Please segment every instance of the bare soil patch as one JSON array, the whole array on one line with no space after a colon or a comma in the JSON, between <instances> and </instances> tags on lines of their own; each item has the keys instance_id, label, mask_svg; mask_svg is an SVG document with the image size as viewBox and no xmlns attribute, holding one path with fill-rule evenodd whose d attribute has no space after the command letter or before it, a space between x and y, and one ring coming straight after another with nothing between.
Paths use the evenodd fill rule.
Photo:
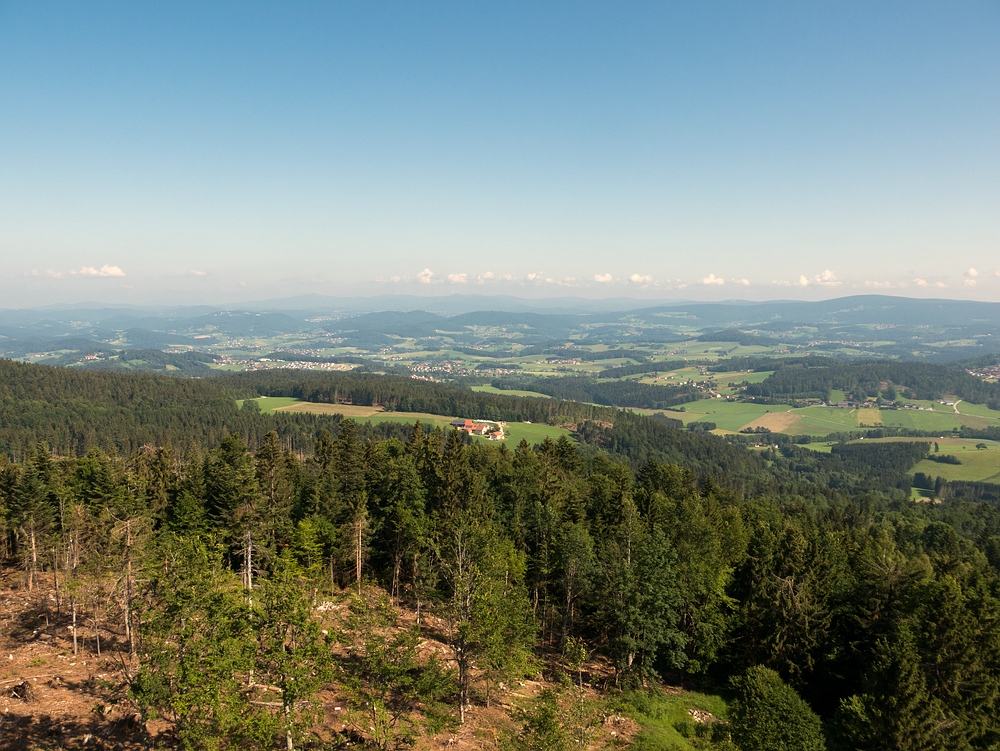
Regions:
<instances>
[{"instance_id":1,"label":"bare soil patch","mask_svg":"<svg viewBox=\"0 0 1000 751\"><path fill-rule=\"evenodd\" d=\"M121 654L127 647L112 623L101 628L102 655L97 656L91 629L77 628L81 639L77 655L73 653L71 622L65 599L60 603L49 580L29 592L22 587L22 572L11 568L0 570L0 751L61 751L71 749L137 751L144 748L146 732L135 708L126 697ZM467 722L420 739L414 747L419 751L446 748L461 751L496 748L500 735L518 730L516 718L544 688L557 688L563 669L552 655L542 658L542 673L497 692L489 707L479 700L466 711ZM319 693L326 719L317 730L319 737L330 741L340 732L360 739L367 728L353 726L349 713L352 708L343 687L335 683ZM632 718L597 714L587 747L590 751L625 748L640 729ZM453 657L445 641L447 623L427 612L420 622L423 640L419 648L422 657L436 656L447 666ZM584 665L583 676L587 701L599 703L613 678L612 666L603 658L593 658ZM171 723L159 719L146 725L155 747L174 748ZM347 607L343 599L336 596L317 607L327 625L336 628ZM414 624L416 614L412 608L400 607L399 629ZM562 692L559 704L568 706L576 697L575 689ZM336 658L347 659L346 652L339 645L334 651Z\"/></svg>"}]
</instances>

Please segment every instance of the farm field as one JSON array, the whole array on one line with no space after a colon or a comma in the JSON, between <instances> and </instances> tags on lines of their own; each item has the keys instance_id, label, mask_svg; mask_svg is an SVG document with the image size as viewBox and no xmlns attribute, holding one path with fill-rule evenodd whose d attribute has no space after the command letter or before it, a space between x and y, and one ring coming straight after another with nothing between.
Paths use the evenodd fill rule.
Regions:
<instances>
[{"instance_id":1,"label":"farm field","mask_svg":"<svg viewBox=\"0 0 1000 751\"><path fill-rule=\"evenodd\" d=\"M355 419L360 418L366 418L381 412L381 408L369 406L304 402L296 399L287 399L290 403L274 407L267 410L272 413L280 411L285 412L300 412L316 414L338 414ZM278 400L272 398L272 402Z\"/></svg>"},{"instance_id":2,"label":"farm field","mask_svg":"<svg viewBox=\"0 0 1000 751\"><path fill-rule=\"evenodd\" d=\"M1000 425L1000 412L990 409L986 404L973 404L963 401L956 405L958 412L964 417L978 417L987 420L989 425ZM949 406L948 409L953 409Z\"/></svg>"},{"instance_id":3,"label":"farm field","mask_svg":"<svg viewBox=\"0 0 1000 751\"><path fill-rule=\"evenodd\" d=\"M858 427L878 426L883 425L882 412L876 407L871 408L864 408L856 410L857 420Z\"/></svg>"},{"instance_id":4,"label":"farm field","mask_svg":"<svg viewBox=\"0 0 1000 751\"><path fill-rule=\"evenodd\" d=\"M272 413L280 409L286 409L300 403L299 399L287 397L258 397L254 399L260 407L262 413ZM245 400L237 400L237 406L241 408Z\"/></svg>"},{"instance_id":5,"label":"farm field","mask_svg":"<svg viewBox=\"0 0 1000 751\"><path fill-rule=\"evenodd\" d=\"M979 424L970 424L970 427L984 427L989 423L983 418L972 417L966 418L966 423L960 414L934 411L896 409L898 410L883 410L882 415L884 425L894 427L900 427L920 430L948 432L959 429L962 425L974 422Z\"/></svg>"},{"instance_id":6,"label":"farm field","mask_svg":"<svg viewBox=\"0 0 1000 751\"><path fill-rule=\"evenodd\" d=\"M683 410L666 410L660 411L666 416L681 420L686 424L693 422L714 422L720 430L736 432L749 423L770 412L788 412L788 405L766 405L726 401L722 399L704 399L683 404Z\"/></svg>"},{"instance_id":7,"label":"farm field","mask_svg":"<svg viewBox=\"0 0 1000 751\"><path fill-rule=\"evenodd\" d=\"M803 417L785 432L791 435L804 435L823 436L835 432L842 432L858 430L856 410L850 409L816 406L810 406L791 410Z\"/></svg>"},{"instance_id":8,"label":"farm field","mask_svg":"<svg viewBox=\"0 0 1000 751\"><path fill-rule=\"evenodd\" d=\"M920 439L898 438L871 439L875 442L888 442L905 440L931 443L937 443L941 450L935 455L951 455L956 457L963 463L959 464L947 464L925 459L913 467L913 473L920 472L933 477L941 477L947 480L985 481L996 482L1000 481L1000 442L987 440L948 438L936 439ZM985 445L986 449L977 449L976 445Z\"/></svg>"},{"instance_id":9,"label":"farm field","mask_svg":"<svg viewBox=\"0 0 1000 751\"><path fill-rule=\"evenodd\" d=\"M387 422L393 422L411 425L419 420L426 427L448 429L454 417L425 413L397 412L384 412L375 407L355 405L312 403L290 398L278 397L260 398L267 406L261 406L264 413L287 412L300 412L316 414L341 414L361 422L376 424ZM531 444L541 443L546 437L556 440L563 435L572 438L571 431L561 428L543 424L507 422L506 426L507 444L512 447L517 445L523 438ZM486 441L485 437L473 437L477 440Z\"/></svg>"}]
</instances>

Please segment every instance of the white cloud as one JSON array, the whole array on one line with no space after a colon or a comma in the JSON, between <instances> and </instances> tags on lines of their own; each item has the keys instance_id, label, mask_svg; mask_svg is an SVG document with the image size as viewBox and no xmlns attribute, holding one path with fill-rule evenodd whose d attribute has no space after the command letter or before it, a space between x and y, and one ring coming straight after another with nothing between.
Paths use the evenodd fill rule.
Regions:
<instances>
[{"instance_id":1,"label":"white cloud","mask_svg":"<svg viewBox=\"0 0 1000 751\"><path fill-rule=\"evenodd\" d=\"M838 280L835 274L831 270L827 269L813 279L813 283L819 286L825 286L832 287L839 286L843 283Z\"/></svg>"},{"instance_id":2,"label":"white cloud","mask_svg":"<svg viewBox=\"0 0 1000 751\"><path fill-rule=\"evenodd\" d=\"M425 284L429 284L433 281L435 274L428 268L426 268L417 274L417 279L420 283Z\"/></svg>"},{"instance_id":3,"label":"white cloud","mask_svg":"<svg viewBox=\"0 0 1000 751\"><path fill-rule=\"evenodd\" d=\"M979 273L977 269L970 267L964 274L969 278L973 278L977 277Z\"/></svg>"},{"instance_id":4,"label":"white cloud","mask_svg":"<svg viewBox=\"0 0 1000 751\"><path fill-rule=\"evenodd\" d=\"M629 281L634 284L647 285L651 285L654 281L652 275L642 275L637 273L633 273L629 278Z\"/></svg>"},{"instance_id":5,"label":"white cloud","mask_svg":"<svg viewBox=\"0 0 1000 751\"><path fill-rule=\"evenodd\" d=\"M200 270L190 270L187 275L198 277L203 277L207 275L207 272Z\"/></svg>"},{"instance_id":6,"label":"white cloud","mask_svg":"<svg viewBox=\"0 0 1000 751\"><path fill-rule=\"evenodd\" d=\"M595 274L593 278L595 282L602 283L609 283L613 281L613 275L609 273L605 273L603 274ZM1000 272L997 273L1000 274Z\"/></svg>"},{"instance_id":7,"label":"white cloud","mask_svg":"<svg viewBox=\"0 0 1000 751\"><path fill-rule=\"evenodd\" d=\"M895 285L890 282L884 281L867 280L863 283L865 287L880 289L885 289L894 288Z\"/></svg>"},{"instance_id":8,"label":"white cloud","mask_svg":"<svg viewBox=\"0 0 1000 751\"><path fill-rule=\"evenodd\" d=\"M917 278L912 281L916 286L925 287L929 284L927 280L921 278Z\"/></svg>"},{"instance_id":9,"label":"white cloud","mask_svg":"<svg viewBox=\"0 0 1000 751\"><path fill-rule=\"evenodd\" d=\"M947 286L944 282L938 281L933 284L934 287L939 288L944 288Z\"/></svg>"},{"instance_id":10,"label":"white cloud","mask_svg":"<svg viewBox=\"0 0 1000 751\"><path fill-rule=\"evenodd\" d=\"M821 273L811 278L803 274L794 282L790 281L778 280L772 281L772 284L778 286L794 286L807 287L813 285L827 287L837 287L843 284L837 277L835 273L828 269Z\"/></svg>"},{"instance_id":11,"label":"white cloud","mask_svg":"<svg viewBox=\"0 0 1000 751\"><path fill-rule=\"evenodd\" d=\"M966 278L963 282L964 286L971 287L972 287L976 286L977 282L977 280L973 278Z\"/></svg>"},{"instance_id":12,"label":"white cloud","mask_svg":"<svg viewBox=\"0 0 1000 751\"><path fill-rule=\"evenodd\" d=\"M468 281L468 274L463 272L464 273L460 273L448 274L447 277L448 281L455 284L466 284Z\"/></svg>"},{"instance_id":13,"label":"white cloud","mask_svg":"<svg viewBox=\"0 0 1000 751\"><path fill-rule=\"evenodd\" d=\"M123 277L127 274L117 265L111 265L105 264L99 269L92 267L82 267L78 272L70 272L75 275L99 277Z\"/></svg>"},{"instance_id":14,"label":"white cloud","mask_svg":"<svg viewBox=\"0 0 1000 751\"><path fill-rule=\"evenodd\" d=\"M745 278L742 278L735 281L735 284L748 287L751 284L749 280Z\"/></svg>"},{"instance_id":15,"label":"white cloud","mask_svg":"<svg viewBox=\"0 0 1000 751\"><path fill-rule=\"evenodd\" d=\"M722 278L717 277L713 274L715 273L711 273L700 281L704 285L723 285L726 281Z\"/></svg>"},{"instance_id":16,"label":"white cloud","mask_svg":"<svg viewBox=\"0 0 1000 751\"><path fill-rule=\"evenodd\" d=\"M483 274L478 276L476 280L477 284L482 284L486 281L495 279L496 275L490 271L488 271Z\"/></svg>"}]
</instances>

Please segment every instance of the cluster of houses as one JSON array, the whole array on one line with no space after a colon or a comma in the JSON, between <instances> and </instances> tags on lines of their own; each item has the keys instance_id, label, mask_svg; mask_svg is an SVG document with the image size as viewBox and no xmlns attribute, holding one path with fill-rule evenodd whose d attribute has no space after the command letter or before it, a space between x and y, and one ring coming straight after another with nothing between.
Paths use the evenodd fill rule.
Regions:
<instances>
[{"instance_id":1,"label":"cluster of houses","mask_svg":"<svg viewBox=\"0 0 1000 751\"><path fill-rule=\"evenodd\" d=\"M490 440L497 441L504 440L503 423L495 423L483 421L476 421L465 419L457 419L450 422L451 426L458 430L465 432L471 435L485 436Z\"/></svg>"}]
</instances>

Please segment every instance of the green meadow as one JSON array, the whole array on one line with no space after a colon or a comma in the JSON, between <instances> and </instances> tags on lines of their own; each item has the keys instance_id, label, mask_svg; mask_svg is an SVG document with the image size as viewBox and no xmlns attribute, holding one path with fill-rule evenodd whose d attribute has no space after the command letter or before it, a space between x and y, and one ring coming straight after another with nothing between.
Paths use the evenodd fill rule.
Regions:
<instances>
[{"instance_id":1,"label":"green meadow","mask_svg":"<svg viewBox=\"0 0 1000 751\"><path fill-rule=\"evenodd\" d=\"M268 397L257 397L254 399L260 407L262 413L268 414L272 414L279 408L291 406L302 402L299 399L287 397ZM245 400L237 400L237 406L241 408Z\"/></svg>"},{"instance_id":2,"label":"green meadow","mask_svg":"<svg viewBox=\"0 0 1000 751\"><path fill-rule=\"evenodd\" d=\"M341 414L360 423L364 422L375 424L390 422L412 425L419 420L424 427L432 429L438 427L444 430L450 429L450 423L456 417L421 413L395 412L373 412L373 408L348 405L313 404L293 398L277 397L258 397L256 400L265 414L273 414L277 411L298 411L316 414ZM546 437L555 440L563 436L574 438L570 430L543 424L508 422L506 426L506 444L510 447L516 446L522 439L531 444L541 443ZM475 440L486 441L485 437L474 437ZM236 402L241 407L243 401Z\"/></svg>"}]
</instances>

